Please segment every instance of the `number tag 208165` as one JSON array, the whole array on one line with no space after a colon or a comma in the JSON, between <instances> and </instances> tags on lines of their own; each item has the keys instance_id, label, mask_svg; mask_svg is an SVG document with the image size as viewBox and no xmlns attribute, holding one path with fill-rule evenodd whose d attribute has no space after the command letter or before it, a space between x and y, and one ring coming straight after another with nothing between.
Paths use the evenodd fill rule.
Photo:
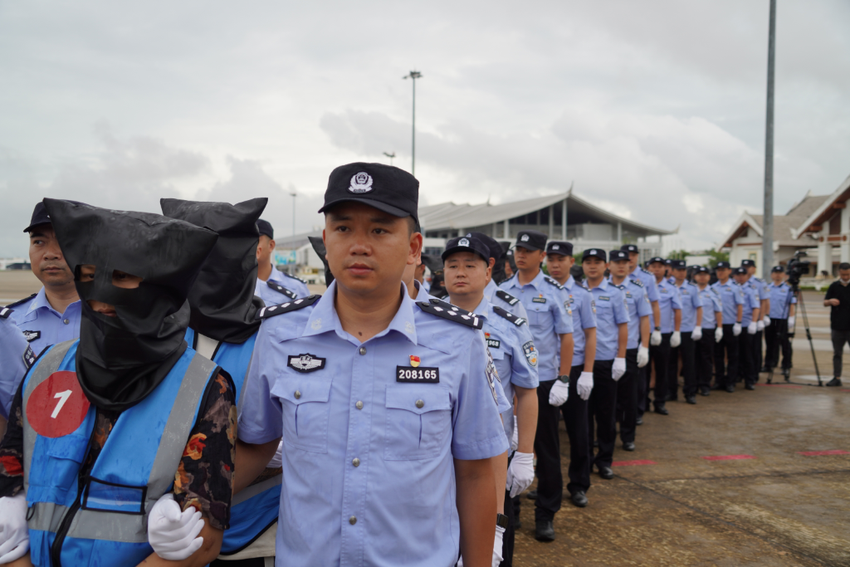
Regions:
<instances>
[{"instance_id":1,"label":"number tag 208165","mask_svg":"<svg viewBox=\"0 0 850 567\"><path fill-rule=\"evenodd\" d=\"M411 367L397 366L397 370L396 381L407 383L439 383L439 368L433 367Z\"/></svg>"}]
</instances>

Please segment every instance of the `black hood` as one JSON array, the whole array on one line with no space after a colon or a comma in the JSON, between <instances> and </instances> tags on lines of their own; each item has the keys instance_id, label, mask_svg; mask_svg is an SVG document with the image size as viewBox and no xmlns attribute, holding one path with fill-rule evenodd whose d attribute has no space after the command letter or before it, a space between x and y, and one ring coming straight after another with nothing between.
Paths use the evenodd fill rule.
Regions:
<instances>
[{"instance_id":1,"label":"black hood","mask_svg":"<svg viewBox=\"0 0 850 567\"><path fill-rule=\"evenodd\" d=\"M214 246L217 236L214 232L155 214L109 210L63 200L43 199L66 261L75 274L75 285L81 300L80 340L76 361L78 379L88 399L99 408L120 411L132 406L146 397L164 378L186 349L184 337L189 321L188 293L204 260ZM142 281L136 289L123 289L113 285L112 276L115 270L141 277ZM94 311L88 302L94 300L114 306L117 316L111 317ZM94 265L94 280L85 282L78 280L82 265Z\"/></svg>"},{"instance_id":2,"label":"black hood","mask_svg":"<svg viewBox=\"0 0 850 567\"><path fill-rule=\"evenodd\" d=\"M330 269L326 256L327 251L323 239L320 237L308 236L308 239L312 247L322 261L324 266L325 284L328 288L334 280L334 277Z\"/></svg>"},{"instance_id":3,"label":"black hood","mask_svg":"<svg viewBox=\"0 0 850 567\"><path fill-rule=\"evenodd\" d=\"M257 269L256 250L259 237L257 222L267 203L268 198L255 198L235 205L219 202L203 202L174 199L161 199L161 207L164 215L210 229L219 234L218 241L205 262L189 294L189 303L191 307L190 326L199 333L220 341L235 343L243 343L257 331L260 323L255 317L256 312L264 306L262 300L254 295L257 279Z\"/></svg>"}]
</instances>

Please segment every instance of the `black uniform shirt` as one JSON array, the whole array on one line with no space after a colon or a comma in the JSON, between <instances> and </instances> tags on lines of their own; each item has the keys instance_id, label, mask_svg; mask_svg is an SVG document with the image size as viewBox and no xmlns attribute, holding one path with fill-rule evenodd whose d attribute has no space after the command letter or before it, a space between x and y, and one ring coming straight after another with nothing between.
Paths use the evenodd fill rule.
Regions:
<instances>
[{"instance_id":1,"label":"black uniform shirt","mask_svg":"<svg viewBox=\"0 0 850 567\"><path fill-rule=\"evenodd\" d=\"M839 306L832 306L830 315L831 327L833 330L850 331L850 283L846 286L842 284L840 280L831 283L826 293L825 299L830 299L834 298L840 301Z\"/></svg>"}]
</instances>

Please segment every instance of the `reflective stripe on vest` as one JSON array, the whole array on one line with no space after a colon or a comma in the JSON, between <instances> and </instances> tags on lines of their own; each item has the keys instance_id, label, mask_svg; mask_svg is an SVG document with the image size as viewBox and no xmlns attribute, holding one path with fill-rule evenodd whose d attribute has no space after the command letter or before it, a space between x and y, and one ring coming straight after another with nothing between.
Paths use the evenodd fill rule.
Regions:
<instances>
[{"instance_id":1,"label":"reflective stripe on vest","mask_svg":"<svg viewBox=\"0 0 850 567\"><path fill-rule=\"evenodd\" d=\"M130 543L147 543L147 514L156 502L171 486L195 421L199 407L216 364L193 352L193 356L183 375L162 433L147 481L144 503L144 513L131 514L106 510L78 509L65 537ZM41 358L33 369L25 390L22 406L24 413L24 489L28 491L31 466L36 442L38 435L27 420L26 412L27 402L35 388L61 367L69 350L78 341L71 341L54 346ZM55 533L68 507L51 502L32 502L29 512L28 529Z\"/></svg>"}]
</instances>

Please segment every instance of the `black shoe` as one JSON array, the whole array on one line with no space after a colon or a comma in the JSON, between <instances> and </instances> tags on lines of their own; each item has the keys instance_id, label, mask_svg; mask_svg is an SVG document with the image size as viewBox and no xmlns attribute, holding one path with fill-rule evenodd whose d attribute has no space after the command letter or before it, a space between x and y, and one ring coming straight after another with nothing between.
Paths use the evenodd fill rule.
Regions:
<instances>
[{"instance_id":1,"label":"black shoe","mask_svg":"<svg viewBox=\"0 0 850 567\"><path fill-rule=\"evenodd\" d=\"M538 493L536 489L530 491L526 494L526 498L530 500L536 500L538 495Z\"/></svg>"},{"instance_id":2,"label":"black shoe","mask_svg":"<svg viewBox=\"0 0 850 567\"><path fill-rule=\"evenodd\" d=\"M519 519L515 519L514 524L514 530L517 530L521 529L522 525L522 523Z\"/></svg>"},{"instance_id":3,"label":"black shoe","mask_svg":"<svg viewBox=\"0 0 850 567\"><path fill-rule=\"evenodd\" d=\"M639 426L643 424L643 421L642 416L638 416L636 419L636 423L635 421L636 426Z\"/></svg>"},{"instance_id":4,"label":"black shoe","mask_svg":"<svg viewBox=\"0 0 850 567\"><path fill-rule=\"evenodd\" d=\"M535 539L542 542L550 542L555 540L555 534L552 520L536 520Z\"/></svg>"},{"instance_id":5,"label":"black shoe","mask_svg":"<svg viewBox=\"0 0 850 567\"><path fill-rule=\"evenodd\" d=\"M735 385L731 384L727 386L726 386L725 390L729 393L734 393L736 388L735 389Z\"/></svg>"},{"instance_id":6,"label":"black shoe","mask_svg":"<svg viewBox=\"0 0 850 567\"><path fill-rule=\"evenodd\" d=\"M706 397L710 396L710 391L708 388L704 388L699 391L701 396L705 396Z\"/></svg>"},{"instance_id":7,"label":"black shoe","mask_svg":"<svg viewBox=\"0 0 850 567\"><path fill-rule=\"evenodd\" d=\"M715 390L715 391L719 390L723 390L726 388L718 383L716 383L709 389L711 390Z\"/></svg>"},{"instance_id":8,"label":"black shoe","mask_svg":"<svg viewBox=\"0 0 850 567\"><path fill-rule=\"evenodd\" d=\"M623 450L631 452L635 450L635 443L630 441L623 443Z\"/></svg>"},{"instance_id":9,"label":"black shoe","mask_svg":"<svg viewBox=\"0 0 850 567\"><path fill-rule=\"evenodd\" d=\"M755 388L754 384L750 383L746 383L745 385L745 389L748 390L755 390Z\"/></svg>"},{"instance_id":10,"label":"black shoe","mask_svg":"<svg viewBox=\"0 0 850 567\"><path fill-rule=\"evenodd\" d=\"M614 475L613 471L610 467L602 465L597 465L599 476L604 479L608 480L612 479Z\"/></svg>"},{"instance_id":11,"label":"black shoe","mask_svg":"<svg viewBox=\"0 0 850 567\"><path fill-rule=\"evenodd\" d=\"M695 405L696 404L696 400L694 395L689 395L691 396L686 396L685 401L689 404Z\"/></svg>"},{"instance_id":12,"label":"black shoe","mask_svg":"<svg viewBox=\"0 0 850 567\"><path fill-rule=\"evenodd\" d=\"M571 500L574 505L578 507L586 507L588 503L588 500L585 492L581 490L577 490L577 491L571 494Z\"/></svg>"},{"instance_id":13,"label":"black shoe","mask_svg":"<svg viewBox=\"0 0 850 567\"><path fill-rule=\"evenodd\" d=\"M759 372L764 373L771 373L772 371L772 369L767 367L768 366L763 366L760 370Z\"/></svg>"},{"instance_id":14,"label":"black shoe","mask_svg":"<svg viewBox=\"0 0 850 567\"><path fill-rule=\"evenodd\" d=\"M664 416L669 415L669 410L665 409L667 408L663 406L659 406L654 409L655 414L666 415Z\"/></svg>"},{"instance_id":15,"label":"black shoe","mask_svg":"<svg viewBox=\"0 0 850 567\"><path fill-rule=\"evenodd\" d=\"M842 386L842 382L841 382L840 378L836 377L829 381L826 385L826 386L831 387L838 387Z\"/></svg>"}]
</instances>

